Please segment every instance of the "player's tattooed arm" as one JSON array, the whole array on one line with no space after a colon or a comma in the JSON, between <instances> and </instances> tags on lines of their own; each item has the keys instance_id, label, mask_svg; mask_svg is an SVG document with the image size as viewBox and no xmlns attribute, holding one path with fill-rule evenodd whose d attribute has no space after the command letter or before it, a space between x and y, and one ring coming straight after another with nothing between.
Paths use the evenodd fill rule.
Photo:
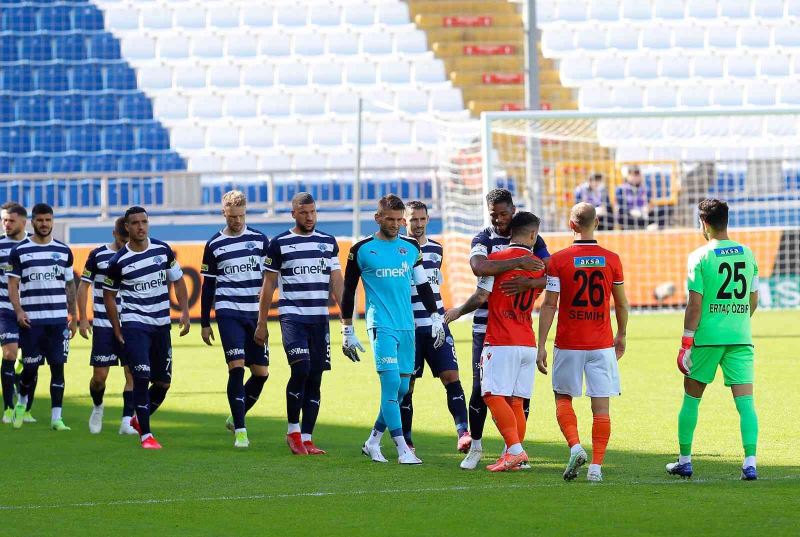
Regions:
<instances>
[{"instance_id":1,"label":"player's tattooed arm","mask_svg":"<svg viewBox=\"0 0 800 537\"><path fill-rule=\"evenodd\" d=\"M274 291L277 285L278 272L266 271L264 276L259 298L259 311L257 324L254 336L254 341L259 345L265 345L268 338L268 331L267 322L270 310L272 306Z\"/></svg>"},{"instance_id":2,"label":"player's tattooed arm","mask_svg":"<svg viewBox=\"0 0 800 537\"><path fill-rule=\"evenodd\" d=\"M529 256L523 256L516 258L501 260L490 260L485 256L475 255L470 258L470 266L475 276L495 276L511 270L520 269L536 272L545 269L545 265L540 259Z\"/></svg>"},{"instance_id":3,"label":"player's tattooed arm","mask_svg":"<svg viewBox=\"0 0 800 537\"><path fill-rule=\"evenodd\" d=\"M85 339L87 340L92 331L91 323L89 321L87 313L87 301L89 294L89 289L93 286L93 283L82 280L78 282L77 297L77 305L79 316L79 334Z\"/></svg>"},{"instance_id":4,"label":"player's tattooed arm","mask_svg":"<svg viewBox=\"0 0 800 537\"><path fill-rule=\"evenodd\" d=\"M77 279L73 278L73 279L65 282L65 288L67 300L67 306L70 318L69 325L70 335L70 339L74 337L78 330L78 318L76 306L76 298L78 283Z\"/></svg>"},{"instance_id":5,"label":"player's tattooed arm","mask_svg":"<svg viewBox=\"0 0 800 537\"><path fill-rule=\"evenodd\" d=\"M448 324L463 316L473 312L479 308L488 299L490 292L479 287L475 291L461 306L455 307L447 310L445 314L445 323Z\"/></svg>"},{"instance_id":6,"label":"player's tattooed arm","mask_svg":"<svg viewBox=\"0 0 800 537\"><path fill-rule=\"evenodd\" d=\"M540 309L538 330L537 347L537 367L541 373L547 374L547 359L546 344L558 306L559 292L548 290L544 293L544 298Z\"/></svg>"}]
</instances>

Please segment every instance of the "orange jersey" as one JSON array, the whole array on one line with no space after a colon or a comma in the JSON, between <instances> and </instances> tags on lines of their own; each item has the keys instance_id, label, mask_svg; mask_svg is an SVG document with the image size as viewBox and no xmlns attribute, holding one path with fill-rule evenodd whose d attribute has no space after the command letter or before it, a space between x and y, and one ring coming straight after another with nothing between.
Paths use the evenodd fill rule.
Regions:
<instances>
[{"instance_id":1,"label":"orange jersey","mask_svg":"<svg viewBox=\"0 0 800 537\"><path fill-rule=\"evenodd\" d=\"M536 272L516 269L493 277L484 277L479 280L478 286L491 292L488 302L488 320L485 341L485 345L502 346L521 346L536 347L536 342L532 324L532 316L533 304L541 292L541 289L532 289L516 295L505 295L500 289L500 284L517 277L540 278L544 276L544 271ZM489 255L488 260L503 260L526 256L535 257L529 248L512 244L506 249Z\"/></svg>"},{"instance_id":2,"label":"orange jersey","mask_svg":"<svg viewBox=\"0 0 800 537\"><path fill-rule=\"evenodd\" d=\"M613 346L613 338L610 315L610 304L612 296L612 285L620 285L624 283L622 264L617 254L599 246L596 241L587 241L577 240L573 245L552 255L547 272L547 291L560 292L558 312L558 321L555 346L562 349L589 350L609 348Z\"/></svg>"}]
</instances>

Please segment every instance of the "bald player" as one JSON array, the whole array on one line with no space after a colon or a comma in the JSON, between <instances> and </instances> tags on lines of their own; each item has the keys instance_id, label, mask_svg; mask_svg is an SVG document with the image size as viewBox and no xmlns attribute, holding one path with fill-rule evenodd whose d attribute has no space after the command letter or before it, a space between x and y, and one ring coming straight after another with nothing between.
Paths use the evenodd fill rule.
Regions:
<instances>
[{"instance_id":1,"label":"bald player","mask_svg":"<svg viewBox=\"0 0 800 537\"><path fill-rule=\"evenodd\" d=\"M548 373L546 342L557 310L558 322L554 348L552 381L556 404L556 414L559 425L570 448L570 457L563 476L566 481L574 480L580 467L587 462L588 457L580 442L576 418L571 399L583 395L584 378L586 386L585 394L590 397L593 416L592 439L592 460L587 473L587 481L603 481L601 468L610 436L610 397L620 395L620 382L617 362L625 353L628 304L624 289L622 264L617 254L599 246L593 235L599 224L595 208L589 203L579 203L571 209L569 227L577 237L572 246L553 254L547 269L547 285L539 319L539 339L537 367L544 374ZM616 337L612 333L610 311L613 296L617 328Z\"/></svg>"}]
</instances>

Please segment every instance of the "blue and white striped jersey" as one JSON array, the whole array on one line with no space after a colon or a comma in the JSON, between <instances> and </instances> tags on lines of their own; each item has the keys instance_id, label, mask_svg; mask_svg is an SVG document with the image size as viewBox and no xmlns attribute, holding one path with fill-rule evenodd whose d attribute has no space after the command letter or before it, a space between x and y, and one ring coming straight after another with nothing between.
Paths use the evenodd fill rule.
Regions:
<instances>
[{"instance_id":1,"label":"blue and white striped jersey","mask_svg":"<svg viewBox=\"0 0 800 537\"><path fill-rule=\"evenodd\" d=\"M9 257L10 270L7 277L20 278L20 298L22 307L32 323L43 324L58 324L65 323L67 319L66 283L74 279L73 268L73 255L69 247L61 241L53 239L48 244L39 244L27 238L12 248Z\"/></svg>"},{"instance_id":2,"label":"blue and white striped jersey","mask_svg":"<svg viewBox=\"0 0 800 537\"><path fill-rule=\"evenodd\" d=\"M435 241L428 239L425 245L421 246L422 264L426 274L427 280L433 291L439 313L444 315L444 308L442 299L440 293L440 288L443 282L441 270L443 255L443 248L441 244ZM416 285L411 285L411 298L415 324L416 328L432 326L430 316L417 292Z\"/></svg>"},{"instance_id":3,"label":"blue and white striped jersey","mask_svg":"<svg viewBox=\"0 0 800 537\"><path fill-rule=\"evenodd\" d=\"M246 226L239 236L228 236L219 231L206 243L200 272L205 278L216 278L215 303L216 317L258 318L259 295L263 281L263 273L269 240L264 234Z\"/></svg>"},{"instance_id":4,"label":"blue and white striped jersey","mask_svg":"<svg viewBox=\"0 0 800 537\"><path fill-rule=\"evenodd\" d=\"M493 227L489 226L476 235L473 239L471 246L470 259L476 256L488 257L490 254L501 251L506 249L510 243L510 236L500 236ZM488 303L484 303L475 312L473 318L473 333L485 333L488 316ZM538 236L533 248L534 255L543 260L550 257L546 244L542 237Z\"/></svg>"},{"instance_id":5,"label":"blue and white striped jersey","mask_svg":"<svg viewBox=\"0 0 800 537\"><path fill-rule=\"evenodd\" d=\"M8 298L8 288L7 284L8 278L7 274L11 269L9 262L9 257L11 249L25 239L17 240L12 239L3 234L0 238L0 315L14 315L13 307Z\"/></svg>"},{"instance_id":6,"label":"blue and white striped jersey","mask_svg":"<svg viewBox=\"0 0 800 537\"><path fill-rule=\"evenodd\" d=\"M170 325L169 284L183 277L183 273L170 246L159 240L150 238L148 246L143 252L135 252L129 249L127 245L118 251L109 262L103 288L114 291L119 291L122 301L121 322L126 325L146 329Z\"/></svg>"},{"instance_id":7,"label":"blue and white striped jersey","mask_svg":"<svg viewBox=\"0 0 800 537\"><path fill-rule=\"evenodd\" d=\"M268 249L266 270L279 273L278 281L280 296L278 306L279 318L307 324L328 321L328 301L330 289L330 277L332 271L341 270L338 244L333 236L316 230L309 235L299 235L290 230L273 238Z\"/></svg>"},{"instance_id":8,"label":"blue and white striped jersey","mask_svg":"<svg viewBox=\"0 0 800 537\"><path fill-rule=\"evenodd\" d=\"M81 279L86 282L91 283L93 287L92 295L93 307L93 319L92 323L93 327L111 328L111 324L108 318L103 299L103 286L109 262L117 252L111 249L107 245L103 245L91 251L87 259ZM116 301L118 309L121 307L121 298L118 293Z\"/></svg>"}]
</instances>

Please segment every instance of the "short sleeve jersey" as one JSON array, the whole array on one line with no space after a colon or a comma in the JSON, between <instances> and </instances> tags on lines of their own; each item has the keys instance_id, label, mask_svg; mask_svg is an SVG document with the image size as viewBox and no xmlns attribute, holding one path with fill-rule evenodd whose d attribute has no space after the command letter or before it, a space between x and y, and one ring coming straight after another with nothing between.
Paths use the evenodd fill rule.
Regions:
<instances>
[{"instance_id":1,"label":"short sleeve jersey","mask_svg":"<svg viewBox=\"0 0 800 537\"><path fill-rule=\"evenodd\" d=\"M622 285L624 281L622 265L619 256L615 253L599 246L596 241L577 240L572 246L553 254L547 272L547 291L559 292L558 319L555 346L561 349L580 350L594 350L613 347L613 335L611 326L610 309L613 285Z\"/></svg>"},{"instance_id":2,"label":"short sleeve jersey","mask_svg":"<svg viewBox=\"0 0 800 537\"><path fill-rule=\"evenodd\" d=\"M11 249L25 239L17 240L12 239L5 235L0 236L0 315L5 315L14 316L14 311L8 297L8 273L11 269L9 262L9 258Z\"/></svg>"},{"instance_id":3,"label":"short sleeve jersey","mask_svg":"<svg viewBox=\"0 0 800 537\"><path fill-rule=\"evenodd\" d=\"M695 336L695 345L700 346L752 344L749 295L758 290L758 267L752 251L746 246L731 240L720 241L712 240L706 245L696 250L689 256L687 286L689 290L703 295L701 317Z\"/></svg>"},{"instance_id":4,"label":"short sleeve jersey","mask_svg":"<svg viewBox=\"0 0 800 537\"><path fill-rule=\"evenodd\" d=\"M66 283L73 280L73 255L69 247L61 241L53 239L48 244L38 244L28 238L22 241L11 250L9 258L10 269L8 276L20 279L20 296L21 304L32 323L43 324L58 324L66 322L67 314Z\"/></svg>"},{"instance_id":5,"label":"short sleeve jersey","mask_svg":"<svg viewBox=\"0 0 800 537\"><path fill-rule=\"evenodd\" d=\"M426 243L421 247L422 257L422 263L426 274L427 280L433 290L439 314L444 315L444 307L440 292L440 289L443 282L441 269L443 258L443 248L441 244L429 238ZM431 314L426 310L421 298L418 294L416 287L412 282L411 291L412 307L416 328L430 327L432 325Z\"/></svg>"},{"instance_id":6,"label":"short sleeve jersey","mask_svg":"<svg viewBox=\"0 0 800 537\"><path fill-rule=\"evenodd\" d=\"M490 254L504 250L510 243L510 236L503 236L498 234L494 228L490 226L484 229L473 238L471 246L470 258L477 256L483 256L488 258ZM478 333L485 333L488 314L488 303L485 303L475 311L473 318L473 332ZM545 241L539 236L533 248L533 254L537 257L543 260L550 257Z\"/></svg>"},{"instance_id":7,"label":"short sleeve jersey","mask_svg":"<svg viewBox=\"0 0 800 537\"><path fill-rule=\"evenodd\" d=\"M206 278L216 279L214 307L217 317L256 319L258 315L259 294L261 289L268 241L264 234L246 226L238 236L231 236L218 232L206 243L201 266L201 274Z\"/></svg>"},{"instance_id":8,"label":"short sleeve jersey","mask_svg":"<svg viewBox=\"0 0 800 537\"><path fill-rule=\"evenodd\" d=\"M169 283L182 278L183 273L170 246L161 241L150 238L148 246L143 252L135 252L126 245L116 253L109 263L103 287L109 290L118 291L122 298L121 321L124 325L146 330L169 326L170 320Z\"/></svg>"},{"instance_id":9,"label":"short sleeve jersey","mask_svg":"<svg viewBox=\"0 0 800 537\"><path fill-rule=\"evenodd\" d=\"M544 271L531 271L515 269L493 277L484 277L479 280L479 287L491 292L488 302L488 318L485 341L485 345L500 346L519 346L536 347L536 340L532 325L532 316L533 306L541 291L540 289L531 289L515 295L507 295L499 290L499 285L506 281L520 276L528 278L540 278L544 276ZM527 256L533 256L531 250L526 247L517 245L511 245L502 251L494 253L487 257L491 260L504 260ZM496 286L498 291L492 291Z\"/></svg>"},{"instance_id":10,"label":"short sleeve jersey","mask_svg":"<svg viewBox=\"0 0 800 537\"><path fill-rule=\"evenodd\" d=\"M397 330L416 330L411 305L411 286L414 281L414 267L422 265L422 257L419 245L413 238L399 236L392 240L382 240L373 235L353 245L348 256L347 273L354 269L361 278L365 291L367 328L387 328Z\"/></svg>"},{"instance_id":11,"label":"short sleeve jersey","mask_svg":"<svg viewBox=\"0 0 800 537\"><path fill-rule=\"evenodd\" d=\"M92 284L93 319L92 324L94 328L111 328L111 324L108 318L103 297L103 283L106 277L106 270L111 259L117 252L110 249L106 244L91 251L88 257L81 277L82 281ZM121 305L121 298L118 294L116 301L118 309Z\"/></svg>"},{"instance_id":12,"label":"short sleeve jersey","mask_svg":"<svg viewBox=\"0 0 800 537\"><path fill-rule=\"evenodd\" d=\"M280 319L306 324L319 323L327 323L329 316L328 303L330 292L330 279L332 271L341 270L338 245L334 236L316 230L308 235L301 235L289 230L273 238L268 248L266 270L278 273L279 300L278 309Z\"/></svg>"}]
</instances>

